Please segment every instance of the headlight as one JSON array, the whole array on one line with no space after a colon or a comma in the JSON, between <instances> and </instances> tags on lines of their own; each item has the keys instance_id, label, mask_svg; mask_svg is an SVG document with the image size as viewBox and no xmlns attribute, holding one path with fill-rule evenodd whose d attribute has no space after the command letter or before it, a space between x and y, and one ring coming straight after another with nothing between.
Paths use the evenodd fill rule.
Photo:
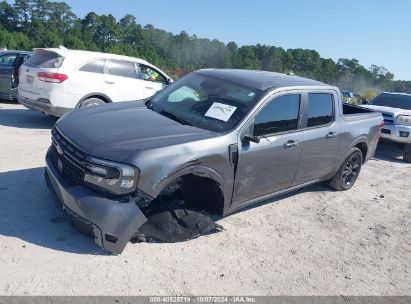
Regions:
<instances>
[{"instance_id":1,"label":"headlight","mask_svg":"<svg viewBox=\"0 0 411 304\"><path fill-rule=\"evenodd\" d=\"M398 124L407 125L411 125L411 116L405 115L399 115L396 119L396 123Z\"/></svg>"},{"instance_id":2,"label":"headlight","mask_svg":"<svg viewBox=\"0 0 411 304\"><path fill-rule=\"evenodd\" d=\"M85 175L84 180L85 184L89 183L113 194L120 195L130 193L136 190L138 180L139 176L139 172L137 168L129 165L98 159L93 157L89 157L87 167L88 171Z\"/></svg>"}]
</instances>

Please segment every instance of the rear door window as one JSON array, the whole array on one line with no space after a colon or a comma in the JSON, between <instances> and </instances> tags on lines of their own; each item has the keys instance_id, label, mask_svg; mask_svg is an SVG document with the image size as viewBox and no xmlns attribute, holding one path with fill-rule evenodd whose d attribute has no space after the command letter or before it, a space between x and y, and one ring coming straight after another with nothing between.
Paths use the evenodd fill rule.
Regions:
<instances>
[{"instance_id":1,"label":"rear door window","mask_svg":"<svg viewBox=\"0 0 411 304\"><path fill-rule=\"evenodd\" d=\"M108 60L107 71L106 73L111 75L130 78L137 78L137 75L135 66L134 62L123 60Z\"/></svg>"},{"instance_id":2,"label":"rear door window","mask_svg":"<svg viewBox=\"0 0 411 304\"><path fill-rule=\"evenodd\" d=\"M307 127L315 127L330 124L333 120L334 114L333 105L334 103L332 94L326 93L309 93L308 104L308 116Z\"/></svg>"},{"instance_id":3,"label":"rear door window","mask_svg":"<svg viewBox=\"0 0 411 304\"><path fill-rule=\"evenodd\" d=\"M79 70L85 72L104 74L104 69L106 64L106 60L104 59L95 59L97 60L93 60L83 65Z\"/></svg>"},{"instance_id":4,"label":"rear door window","mask_svg":"<svg viewBox=\"0 0 411 304\"><path fill-rule=\"evenodd\" d=\"M261 112L258 113L255 119L254 126L254 136L265 136L277 133L297 130L298 126L298 122L300 105L300 94L291 94L278 97L268 103Z\"/></svg>"},{"instance_id":5,"label":"rear door window","mask_svg":"<svg viewBox=\"0 0 411 304\"><path fill-rule=\"evenodd\" d=\"M17 54L8 54L0 56L0 66L9 67L13 66L13 64L17 57Z\"/></svg>"},{"instance_id":6,"label":"rear door window","mask_svg":"<svg viewBox=\"0 0 411 304\"><path fill-rule=\"evenodd\" d=\"M33 56L29 58L25 64L27 66L35 67L48 68L60 68L65 58L56 53L48 51L37 51Z\"/></svg>"}]
</instances>

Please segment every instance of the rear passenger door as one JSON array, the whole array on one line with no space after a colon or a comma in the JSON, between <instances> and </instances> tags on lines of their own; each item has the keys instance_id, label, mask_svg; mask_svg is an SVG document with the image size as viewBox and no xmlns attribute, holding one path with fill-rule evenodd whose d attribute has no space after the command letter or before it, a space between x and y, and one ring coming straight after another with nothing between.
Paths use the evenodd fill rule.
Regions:
<instances>
[{"instance_id":1,"label":"rear passenger door","mask_svg":"<svg viewBox=\"0 0 411 304\"><path fill-rule=\"evenodd\" d=\"M339 125L336 122L336 104L337 96L332 92L316 91L304 94L303 103L304 113L303 118L304 140L301 144L302 151L300 163L293 186L294 186L318 179L322 179L334 171L336 158L340 143L341 138Z\"/></svg>"},{"instance_id":2,"label":"rear passenger door","mask_svg":"<svg viewBox=\"0 0 411 304\"><path fill-rule=\"evenodd\" d=\"M96 58L89 61L84 64L79 68L73 72L73 77L70 77L71 84L70 88L72 94L77 94L81 96L86 96L91 94L102 93L104 92L103 85L105 65L106 65L106 59L102 58Z\"/></svg>"},{"instance_id":3,"label":"rear passenger door","mask_svg":"<svg viewBox=\"0 0 411 304\"><path fill-rule=\"evenodd\" d=\"M108 59L103 84L105 94L114 102L124 101L128 101L144 99L144 82L138 78L138 76L135 63L131 61L125 60L118 60Z\"/></svg>"}]
</instances>

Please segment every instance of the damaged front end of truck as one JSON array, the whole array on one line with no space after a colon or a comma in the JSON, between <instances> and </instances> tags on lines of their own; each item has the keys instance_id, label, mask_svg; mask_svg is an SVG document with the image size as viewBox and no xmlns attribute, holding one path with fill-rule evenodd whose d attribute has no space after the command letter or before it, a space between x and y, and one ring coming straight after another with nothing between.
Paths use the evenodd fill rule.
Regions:
<instances>
[{"instance_id":1,"label":"damaged front end of truck","mask_svg":"<svg viewBox=\"0 0 411 304\"><path fill-rule=\"evenodd\" d=\"M201 173L201 170L192 170L185 168L184 175L174 178L165 186L157 185L163 188L154 198L136 187L140 172L132 166L95 158L85 154L54 128L52 132L52 144L46 156L45 180L49 188L57 197L64 211L68 215L73 226L81 232L94 237L96 244L115 254L120 254L129 242L172 242L183 241L221 230L220 226L216 224L210 215L222 214L224 202L218 183Z\"/></svg>"}]
</instances>

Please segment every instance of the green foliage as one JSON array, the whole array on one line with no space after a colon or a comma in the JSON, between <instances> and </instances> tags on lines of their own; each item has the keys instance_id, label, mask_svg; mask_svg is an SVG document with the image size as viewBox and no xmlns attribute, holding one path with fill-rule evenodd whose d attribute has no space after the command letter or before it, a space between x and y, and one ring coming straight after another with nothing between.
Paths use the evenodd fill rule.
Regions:
<instances>
[{"instance_id":1,"label":"green foliage","mask_svg":"<svg viewBox=\"0 0 411 304\"><path fill-rule=\"evenodd\" d=\"M399 92L410 93L411 91L411 81L394 81L393 84L393 91Z\"/></svg>"},{"instance_id":2,"label":"green foliage","mask_svg":"<svg viewBox=\"0 0 411 304\"><path fill-rule=\"evenodd\" d=\"M366 88L362 90L358 97L356 97L353 103L356 104L361 104L363 100L368 100L368 101L374 98L379 92L377 89L373 88Z\"/></svg>"},{"instance_id":3,"label":"green foliage","mask_svg":"<svg viewBox=\"0 0 411 304\"><path fill-rule=\"evenodd\" d=\"M394 75L382 66L373 65L368 69L361 65L358 60L342 58L335 62L331 59L321 58L319 53L314 50L300 49L286 49L262 44L239 46L233 41L226 44L219 41L191 36L184 31L176 35L150 25L143 26L138 23L135 17L129 14L118 20L112 15L98 15L92 11L82 19L78 18L65 2L52 2L48 0L15 0L13 5L5 1L0 2L0 47L11 49L30 49L36 47L56 47L63 45L71 49L81 49L114 53L143 58L161 67L177 78L190 71L201 68L230 68L259 69L308 77L339 86L342 89L361 94L366 91L394 90L411 93L411 81L393 81Z\"/></svg>"}]
</instances>

